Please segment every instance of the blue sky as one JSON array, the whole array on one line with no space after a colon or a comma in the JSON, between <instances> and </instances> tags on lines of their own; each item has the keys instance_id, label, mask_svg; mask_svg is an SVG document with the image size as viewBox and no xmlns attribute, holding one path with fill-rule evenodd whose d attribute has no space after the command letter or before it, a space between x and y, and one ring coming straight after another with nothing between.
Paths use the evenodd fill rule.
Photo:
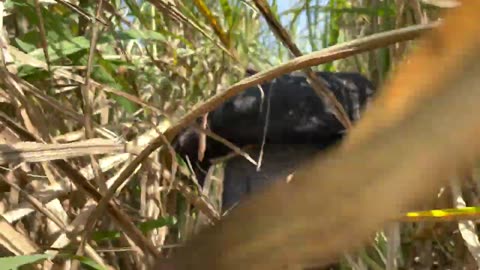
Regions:
<instances>
[{"instance_id":1,"label":"blue sky","mask_svg":"<svg viewBox=\"0 0 480 270\"><path fill-rule=\"evenodd\" d=\"M304 1L292 0L276 0L278 8L278 12L280 13L293 7L298 5L300 3L304 3ZM297 24L298 30L298 34L305 36L306 34L307 21L305 13L303 13L297 18L298 26ZM303 53L308 53L312 51L312 50L308 42L305 42L305 40L297 36L295 42L300 48ZM292 20L292 16L281 16L281 22L283 26L288 28ZM276 39L273 35L268 37L268 43L272 42L273 44L277 43ZM317 44L318 48L321 48L321 40L319 39ZM320 31L324 28L321 25L315 28ZM318 1L322 4L326 4L329 0ZM273 0L268 0L269 3L272 4Z\"/></svg>"},{"instance_id":2,"label":"blue sky","mask_svg":"<svg viewBox=\"0 0 480 270\"><path fill-rule=\"evenodd\" d=\"M277 4L279 8L279 12L282 12L290 8L298 2L297 0L277 0ZM300 29L306 27L306 19L305 15L301 15L299 19L299 25ZM283 24L284 23L288 23L288 21L285 21L286 20L290 19L288 18L284 18L284 20Z\"/></svg>"}]
</instances>

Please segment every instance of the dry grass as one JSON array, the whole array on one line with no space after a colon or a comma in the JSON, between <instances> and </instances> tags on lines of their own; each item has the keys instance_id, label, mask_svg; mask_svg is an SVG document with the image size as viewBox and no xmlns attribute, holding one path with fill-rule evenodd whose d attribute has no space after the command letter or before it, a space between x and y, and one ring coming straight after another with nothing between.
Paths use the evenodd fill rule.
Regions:
<instances>
[{"instance_id":1,"label":"dry grass","mask_svg":"<svg viewBox=\"0 0 480 270\"><path fill-rule=\"evenodd\" d=\"M261 82L292 71L312 68L362 72L380 86L405 53L415 37L438 25L439 9L418 1L345 1L299 1L288 9L279 12L276 5L270 10L264 1L171 1L159 0L139 1L125 0L81 1L11 0L0 3L2 62L0 69L0 212L0 256L38 255L17 258L24 263L41 260L31 268L47 269L84 267L122 269L145 269L153 257L169 257L173 251L206 223L220 220L219 181L212 175L211 190L202 190L191 180L187 164L178 164L168 142L179 130L229 97ZM458 223L410 222L406 221L386 232L380 232L370 246L342 260L341 267L359 269L391 269L395 263L407 268L442 266L458 267L475 265L478 244L464 241L475 229L471 222ZM468 205L477 205L480 192L477 177L471 177L470 185L462 190L453 182L451 190ZM439 197L437 207L459 206L463 202L452 203L445 194ZM242 75L249 64L260 73L245 79ZM160 146L167 151L157 154ZM314 82L321 91L321 82Z\"/></svg>"}]
</instances>

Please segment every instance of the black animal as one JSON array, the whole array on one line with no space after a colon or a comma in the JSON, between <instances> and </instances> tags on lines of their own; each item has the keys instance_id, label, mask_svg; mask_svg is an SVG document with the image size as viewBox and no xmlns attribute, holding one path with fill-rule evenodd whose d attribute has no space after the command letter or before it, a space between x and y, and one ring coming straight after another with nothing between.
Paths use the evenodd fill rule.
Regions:
<instances>
[{"instance_id":1,"label":"black animal","mask_svg":"<svg viewBox=\"0 0 480 270\"><path fill-rule=\"evenodd\" d=\"M322 99L318 97L307 81L303 74L287 74L263 84L259 87L252 87L225 102L208 115L208 128L215 133L240 147L251 145L256 146L248 152L256 158L263 140L265 140L264 155L260 172L241 156L227 161L224 178L223 208L228 209L243 196L262 188L274 179L288 175L303 161L318 152L339 142L344 135L345 129ZM357 73L345 73L317 72L317 76L321 77L343 106L352 122L357 121L368 102L375 93L375 88L369 80ZM225 145L207 137L205 155L203 161L198 161L199 134L192 128L187 128L176 137L173 144L178 154L191 161L198 180L202 184L211 159L223 156L232 151Z\"/></svg>"}]
</instances>

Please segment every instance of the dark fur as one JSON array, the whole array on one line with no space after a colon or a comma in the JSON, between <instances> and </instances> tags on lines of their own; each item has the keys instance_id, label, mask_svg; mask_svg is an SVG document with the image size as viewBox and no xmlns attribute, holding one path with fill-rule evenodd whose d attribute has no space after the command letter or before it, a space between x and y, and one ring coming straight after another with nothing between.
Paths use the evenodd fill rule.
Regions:
<instances>
[{"instance_id":1,"label":"dark fur","mask_svg":"<svg viewBox=\"0 0 480 270\"><path fill-rule=\"evenodd\" d=\"M345 129L326 106L324 101L317 96L303 75L288 74L261 85L262 91L257 87L252 87L227 101L209 114L208 119L208 126L210 130L240 147L248 145L260 145L262 141L266 119L268 101L270 101L270 114L266 139L265 157L263 165L267 170L274 172L276 167L283 173L283 167L287 168L296 166L292 160L290 165L280 161L288 158L283 155L280 159L275 157L281 155L275 145L291 145L288 152L292 159L296 156L294 145L302 145L302 152L309 153L315 153L338 142L343 136ZM332 91L342 105L352 121L357 121L366 104L375 92L375 88L369 80L357 73L342 73L318 72L317 75L325 81L328 89ZM203 184L204 172L210 165L209 160L222 156L230 152L229 148L208 137L205 157L202 162L197 162L198 144L198 134L191 128L187 128L174 139L174 146L177 152L183 157L188 157L192 163L200 183ZM237 194L233 196L224 196L224 201L229 205L239 199L238 193L250 193L249 188L241 185L250 181L238 182L240 178L250 179L251 183L260 182L260 179L269 178L268 173L256 172L251 165L237 158L227 163L224 182L224 195ZM277 154L272 154L269 149L276 149ZM237 164L231 163L236 160Z\"/></svg>"}]
</instances>

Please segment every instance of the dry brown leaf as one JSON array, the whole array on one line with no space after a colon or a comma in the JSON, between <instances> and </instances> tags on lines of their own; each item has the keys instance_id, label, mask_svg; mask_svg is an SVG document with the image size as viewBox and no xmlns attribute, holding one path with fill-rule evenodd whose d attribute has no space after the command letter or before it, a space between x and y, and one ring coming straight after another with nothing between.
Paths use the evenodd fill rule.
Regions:
<instances>
[{"instance_id":1,"label":"dry brown leaf","mask_svg":"<svg viewBox=\"0 0 480 270\"><path fill-rule=\"evenodd\" d=\"M5 248L11 252L15 255L22 255L33 254L41 252L40 248L27 237L16 230L6 221L2 218L0 218L0 245Z\"/></svg>"},{"instance_id":2,"label":"dry brown leaf","mask_svg":"<svg viewBox=\"0 0 480 270\"><path fill-rule=\"evenodd\" d=\"M88 155L123 153L127 151L127 145L103 139L91 139L79 142L60 144L45 144L33 142L23 142L12 144L0 144L0 164L22 162L36 162L47 161L70 158Z\"/></svg>"}]
</instances>

